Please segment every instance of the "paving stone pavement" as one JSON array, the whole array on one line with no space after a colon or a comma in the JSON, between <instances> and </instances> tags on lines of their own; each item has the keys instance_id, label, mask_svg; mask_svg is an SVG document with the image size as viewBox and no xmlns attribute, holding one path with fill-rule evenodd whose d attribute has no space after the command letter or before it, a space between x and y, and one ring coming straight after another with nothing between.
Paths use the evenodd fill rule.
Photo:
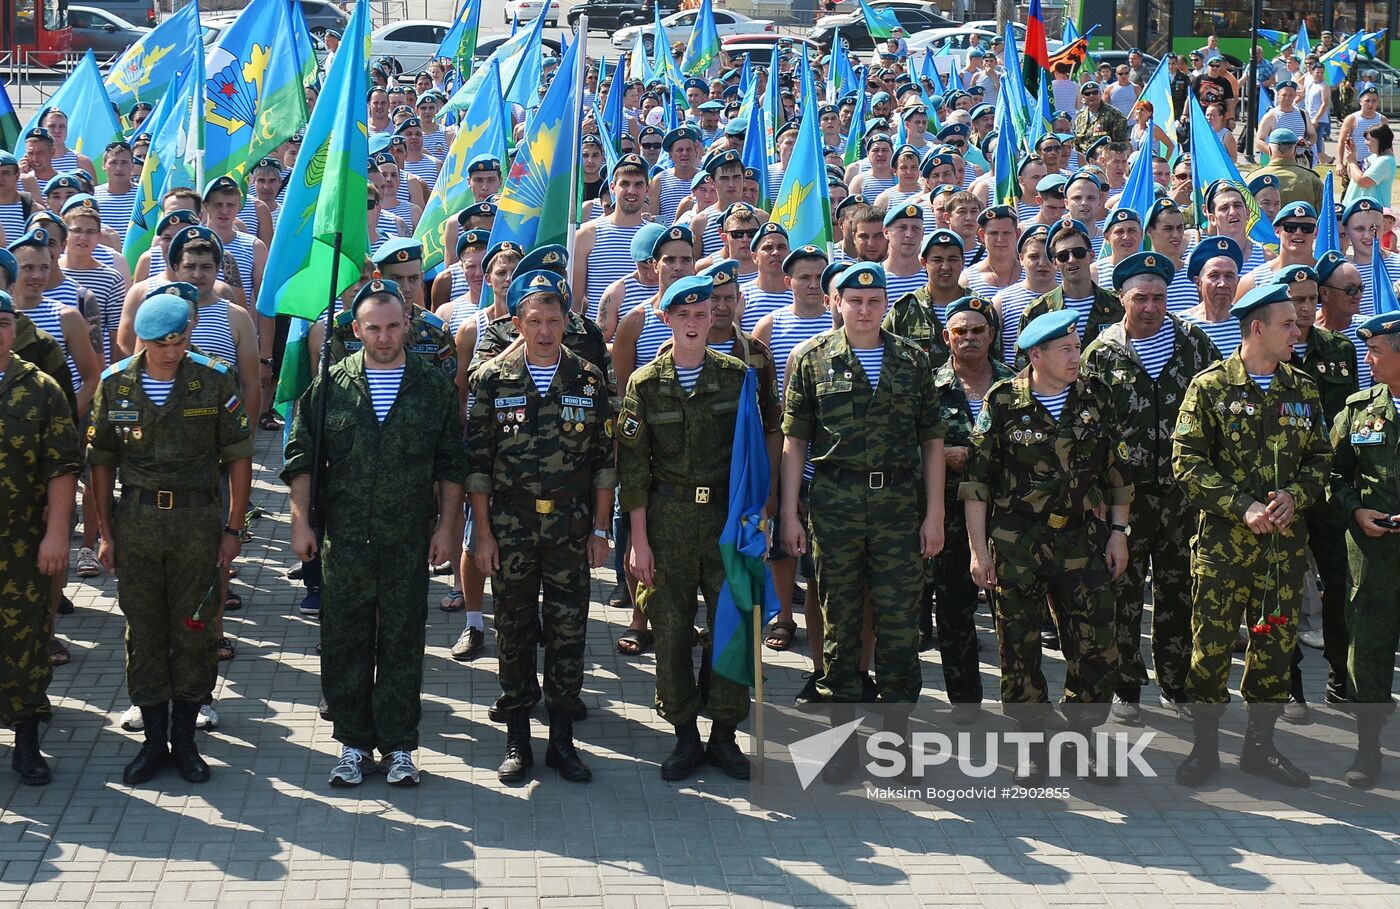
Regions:
<instances>
[{"instance_id":1,"label":"paving stone pavement","mask_svg":"<svg viewBox=\"0 0 1400 909\"><path fill-rule=\"evenodd\" d=\"M325 781L336 751L330 724L318 717L317 625L296 613L301 588L284 576L291 564L284 488L266 465L256 473L253 501L268 513L254 522L235 588L246 605L226 619L239 656L221 667L218 731L199 734L214 779L194 787L167 771L153 784L131 790L119 781L140 735L121 731L117 719L126 706L121 621L110 576L69 584L78 611L58 621L74 662L57 670L50 693L56 713L42 740L56 774L49 788L22 788L14 774L0 769L0 905L201 906L567 907L571 909L710 906L863 907L1097 905L1156 906L1400 905L1400 817L1348 806L1332 815L1269 809L1244 797L1213 810L1178 810L1167 800L1127 814L1085 802L1072 809L887 811L792 818L753 808L745 787L708 768L681 786L662 782L656 768L673 741L652 708L653 657L624 658L613 648L628 612L603 606L614 580L610 569L595 571L584 696L592 715L577 728L581 751L595 774L590 786L570 785L540 764L528 786L508 788L495 780L504 734L486 715L497 689L492 632L485 655L470 664L455 663L448 652L462 621L435 608L447 585L436 578L424 615L428 626L420 788L391 789L377 776L355 790L330 790ZM792 652L768 655L768 695L787 704L803 683L805 632ZM985 684L995 692L993 639L985 612L981 618ZM925 697L941 699L942 679L935 650L925 655ZM276 465L275 437L263 434L259 463ZM1309 691L1321 692L1320 658L1309 656ZM1046 660L1053 688L1063 681L1063 663ZM534 724L536 748L544 748L542 712ZM1345 765L1315 770L1336 779ZM1391 785L1400 767L1390 755Z\"/></svg>"}]
</instances>

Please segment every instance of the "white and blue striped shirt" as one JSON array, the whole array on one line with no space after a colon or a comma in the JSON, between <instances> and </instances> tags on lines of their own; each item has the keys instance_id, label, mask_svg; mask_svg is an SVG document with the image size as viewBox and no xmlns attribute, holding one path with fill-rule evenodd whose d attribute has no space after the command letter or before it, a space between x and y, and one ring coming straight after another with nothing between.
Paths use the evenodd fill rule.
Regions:
<instances>
[{"instance_id":1,"label":"white and blue striped shirt","mask_svg":"<svg viewBox=\"0 0 1400 909\"><path fill-rule=\"evenodd\" d=\"M1359 389L1364 390L1370 388L1374 383L1370 366L1365 361L1367 350L1366 342L1357 336L1357 328L1365 320L1363 316L1357 314L1349 326L1345 328L1342 332L1356 349L1356 372L1359 384Z\"/></svg>"},{"instance_id":2,"label":"white and blue striped shirt","mask_svg":"<svg viewBox=\"0 0 1400 909\"><path fill-rule=\"evenodd\" d=\"M1130 339L1130 343L1147 373L1154 382L1158 380L1163 370L1173 355L1175 340L1173 323L1168 319L1164 319L1162 326L1155 335L1144 339Z\"/></svg>"},{"instance_id":3,"label":"white and blue striped shirt","mask_svg":"<svg viewBox=\"0 0 1400 909\"><path fill-rule=\"evenodd\" d=\"M65 285L73 283L66 280L64 285L44 293L42 302L37 307L24 311L36 327L51 334L62 349L69 369L74 390L79 389L82 383L75 363L70 354L69 345L61 324L61 313L64 306L76 307L76 294L68 293Z\"/></svg>"},{"instance_id":4,"label":"white and blue striped shirt","mask_svg":"<svg viewBox=\"0 0 1400 909\"><path fill-rule=\"evenodd\" d=\"M963 275L965 285L971 294L987 299L991 299L998 293L1005 289L991 284L983 271L979 268L973 268L964 270ZM1013 283L1021 280L1021 276L1018 265L1018 273Z\"/></svg>"},{"instance_id":5,"label":"white and blue striped shirt","mask_svg":"<svg viewBox=\"0 0 1400 909\"><path fill-rule=\"evenodd\" d=\"M693 390L704 367L703 361L700 366L689 368L680 367L677 363L675 367L677 378L680 385L688 392Z\"/></svg>"},{"instance_id":6,"label":"white and blue striped shirt","mask_svg":"<svg viewBox=\"0 0 1400 909\"><path fill-rule=\"evenodd\" d=\"M527 361L526 366L538 392L542 397L547 394L558 368L560 360L556 359L555 363L545 366L537 366Z\"/></svg>"},{"instance_id":7,"label":"white and blue striped shirt","mask_svg":"<svg viewBox=\"0 0 1400 909\"><path fill-rule=\"evenodd\" d=\"M1059 421L1063 408L1067 401L1070 389L1068 388L1056 395L1048 396L1032 392L1034 397L1051 415L1054 420Z\"/></svg>"},{"instance_id":8,"label":"white and blue striped shirt","mask_svg":"<svg viewBox=\"0 0 1400 909\"><path fill-rule=\"evenodd\" d=\"M929 281L927 273L921 270L909 275L897 275L885 268L887 307L906 294L915 292L920 288L928 285Z\"/></svg>"},{"instance_id":9,"label":"white and blue striped shirt","mask_svg":"<svg viewBox=\"0 0 1400 909\"><path fill-rule=\"evenodd\" d=\"M124 240L128 231L137 193L134 185L125 194L112 194L106 183L95 188L94 195L98 205L103 225L110 228ZM6 229L8 235L9 228L7 224Z\"/></svg>"},{"instance_id":10,"label":"white and blue striped shirt","mask_svg":"<svg viewBox=\"0 0 1400 909\"><path fill-rule=\"evenodd\" d=\"M635 368L639 368L655 359L662 345L673 336L670 327L662 321L659 314L654 307L647 306L644 323L636 344Z\"/></svg>"},{"instance_id":11,"label":"white and blue striped shirt","mask_svg":"<svg viewBox=\"0 0 1400 909\"><path fill-rule=\"evenodd\" d=\"M789 357L794 349L805 341L835 327L832 312L824 311L812 318L799 317L789 306L774 312L768 346L774 359L778 392L781 397L785 387L786 369Z\"/></svg>"},{"instance_id":12,"label":"white and blue striped shirt","mask_svg":"<svg viewBox=\"0 0 1400 909\"><path fill-rule=\"evenodd\" d=\"M16 202L7 204L0 204L0 225L4 230L7 242L14 242L24 235L26 221L23 211L23 202L18 200ZM34 207L39 208L37 201Z\"/></svg>"},{"instance_id":13,"label":"white and blue striped shirt","mask_svg":"<svg viewBox=\"0 0 1400 909\"><path fill-rule=\"evenodd\" d=\"M606 218L600 218L592 222L595 231L593 247L586 259L587 271L586 293L588 301L586 315L592 322L598 320L600 306L604 293L611 284L635 271L637 265L631 254L631 241L643 225L619 226ZM710 218L713 223L718 221L718 216Z\"/></svg>"},{"instance_id":14,"label":"white and blue striped shirt","mask_svg":"<svg viewBox=\"0 0 1400 909\"><path fill-rule=\"evenodd\" d=\"M638 305L656 295L658 291L658 285L645 284L638 279L637 275L633 273L626 276L623 282L623 297L617 315L617 323Z\"/></svg>"},{"instance_id":15,"label":"white and blue striped shirt","mask_svg":"<svg viewBox=\"0 0 1400 909\"><path fill-rule=\"evenodd\" d=\"M1274 378L1274 374L1262 375L1258 375L1250 373L1249 376L1261 390L1267 393L1270 389Z\"/></svg>"},{"instance_id":16,"label":"white and blue striped shirt","mask_svg":"<svg viewBox=\"0 0 1400 909\"><path fill-rule=\"evenodd\" d=\"M1167 289L1167 309L1169 313L1180 315L1184 312L1200 304L1200 298L1198 289L1188 276L1186 266L1181 263L1176 263L1176 270L1172 280Z\"/></svg>"},{"instance_id":17,"label":"white and blue striped shirt","mask_svg":"<svg viewBox=\"0 0 1400 909\"><path fill-rule=\"evenodd\" d=\"M1240 344L1241 332L1239 320L1230 316L1219 322L1209 322L1191 312L1185 312L1180 315L1183 320L1196 325L1204 331L1214 344L1222 359L1229 357Z\"/></svg>"},{"instance_id":18,"label":"white and blue striped shirt","mask_svg":"<svg viewBox=\"0 0 1400 909\"><path fill-rule=\"evenodd\" d=\"M167 401L175 380L156 380L143 370L141 377L142 387L147 396L156 407L163 407Z\"/></svg>"},{"instance_id":19,"label":"white and blue striped shirt","mask_svg":"<svg viewBox=\"0 0 1400 909\"><path fill-rule=\"evenodd\" d=\"M858 359L864 371L872 389L878 388L882 367L884 347L882 346L870 349L860 349L852 348L852 352Z\"/></svg>"},{"instance_id":20,"label":"white and blue striped shirt","mask_svg":"<svg viewBox=\"0 0 1400 909\"><path fill-rule=\"evenodd\" d=\"M1273 280L1274 269L1267 261L1250 270L1245 277L1249 277L1254 278L1254 287L1261 287L1268 284Z\"/></svg>"},{"instance_id":21,"label":"white and blue striped shirt","mask_svg":"<svg viewBox=\"0 0 1400 909\"><path fill-rule=\"evenodd\" d=\"M401 366L391 369L366 368L365 372L372 402L377 419L382 424L387 417L398 395L405 367Z\"/></svg>"},{"instance_id":22,"label":"white and blue striped shirt","mask_svg":"<svg viewBox=\"0 0 1400 909\"><path fill-rule=\"evenodd\" d=\"M1008 364L1016 363L1016 342L1022 314L1027 306L1043 293L1030 291L1022 280L998 292L994 302L999 302L1001 325L1001 341L1003 349L1003 361Z\"/></svg>"},{"instance_id":23,"label":"white and blue striped shirt","mask_svg":"<svg viewBox=\"0 0 1400 909\"><path fill-rule=\"evenodd\" d=\"M743 300L743 309L740 325L745 332L752 333L760 319L770 313L792 304L792 292L787 289L777 292L770 292L760 289L756 279L742 284L740 290Z\"/></svg>"},{"instance_id":24,"label":"white and blue striped shirt","mask_svg":"<svg viewBox=\"0 0 1400 909\"><path fill-rule=\"evenodd\" d=\"M673 169L668 169L659 174L659 220L661 224L666 225L672 224L675 219L676 211L680 204L691 192L691 179L677 176Z\"/></svg>"},{"instance_id":25,"label":"white and blue striped shirt","mask_svg":"<svg viewBox=\"0 0 1400 909\"><path fill-rule=\"evenodd\" d=\"M221 300L199 308L195 324L190 334L191 342L206 355L221 361L231 368L237 367L237 348L229 322L229 303Z\"/></svg>"},{"instance_id":26,"label":"white and blue striped shirt","mask_svg":"<svg viewBox=\"0 0 1400 909\"><path fill-rule=\"evenodd\" d=\"M1066 295L1064 299L1064 308L1076 311L1079 317L1077 325L1079 335L1082 340L1087 324L1087 317L1093 307L1095 297L1091 294L1082 298L1070 298Z\"/></svg>"},{"instance_id":27,"label":"white and blue striped shirt","mask_svg":"<svg viewBox=\"0 0 1400 909\"><path fill-rule=\"evenodd\" d=\"M426 153L416 162L405 159L404 169L424 181L429 191L433 190L439 175L438 164L438 159Z\"/></svg>"}]
</instances>

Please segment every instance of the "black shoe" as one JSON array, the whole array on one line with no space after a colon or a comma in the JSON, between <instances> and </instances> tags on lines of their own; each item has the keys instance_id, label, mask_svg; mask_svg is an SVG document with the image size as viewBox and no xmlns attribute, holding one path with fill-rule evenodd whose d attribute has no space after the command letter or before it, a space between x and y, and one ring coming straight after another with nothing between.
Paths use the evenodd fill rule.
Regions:
<instances>
[{"instance_id":1,"label":"black shoe","mask_svg":"<svg viewBox=\"0 0 1400 909\"><path fill-rule=\"evenodd\" d=\"M39 744L39 718L34 715L16 724L14 748L12 755L12 768L19 773L23 784L31 786L41 786L48 785L52 779L51 771L41 752Z\"/></svg>"},{"instance_id":2,"label":"black shoe","mask_svg":"<svg viewBox=\"0 0 1400 909\"><path fill-rule=\"evenodd\" d=\"M1380 735L1384 720L1381 716L1364 714L1357 717L1358 729L1358 749L1355 759L1344 775L1345 782L1352 787L1368 790L1374 786L1380 774L1382 761Z\"/></svg>"},{"instance_id":3,"label":"black shoe","mask_svg":"<svg viewBox=\"0 0 1400 909\"><path fill-rule=\"evenodd\" d=\"M689 778L705 760L705 752L695 718L686 723L676 727L677 742L672 752L661 764L660 773L663 780L677 781Z\"/></svg>"},{"instance_id":4,"label":"black shoe","mask_svg":"<svg viewBox=\"0 0 1400 909\"><path fill-rule=\"evenodd\" d=\"M123 770L123 782L129 785L139 785L149 781L168 763L170 756L168 743L169 723L169 702L162 702L156 705L140 707L142 718L145 741L137 755Z\"/></svg>"},{"instance_id":5,"label":"black shoe","mask_svg":"<svg viewBox=\"0 0 1400 909\"><path fill-rule=\"evenodd\" d=\"M817 689L817 684L820 676L817 672L802 673L806 681L794 700L794 706L801 706L812 704L821 703L825 700Z\"/></svg>"},{"instance_id":6,"label":"black shoe","mask_svg":"<svg viewBox=\"0 0 1400 909\"><path fill-rule=\"evenodd\" d=\"M862 673L862 691L861 698L863 703L874 703L878 701L878 687L872 672Z\"/></svg>"},{"instance_id":7,"label":"black shoe","mask_svg":"<svg viewBox=\"0 0 1400 909\"><path fill-rule=\"evenodd\" d=\"M981 717L983 708L980 702L961 702L952 704L951 721L956 725L970 725Z\"/></svg>"},{"instance_id":8,"label":"black shoe","mask_svg":"<svg viewBox=\"0 0 1400 909\"><path fill-rule=\"evenodd\" d=\"M503 783L519 783L525 779L534 762L530 738L530 711L526 708L518 708L507 715L506 720L507 732L505 756L498 768L498 780Z\"/></svg>"},{"instance_id":9,"label":"black shoe","mask_svg":"<svg viewBox=\"0 0 1400 909\"><path fill-rule=\"evenodd\" d=\"M332 720L332 715L327 701L323 696L318 703L318 711L321 718L328 721Z\"/></svg>"},{"instance_id":10,"label":"black shoe","mask_svg":"<svg viewBox=\"0 0 1400 909\"><path fill-rule=\"evenodd\" d=\"M1192 714L1194 739L1192 750L1178 767L1175 776L1179 785L1199 788L1219 770L1219 714L1201 704Z\"/></svg>"},{"instance_id":11,"label":"black shoe","mask_svg":"<svg viewBox=\"0 0 1400 909\"><path fill-rule=\"evenodd\" d=\"M592 777L591 771L582 761L577 753L573 738L572 725L573 721L569 711L549 711L550 722L548 743L545 758L546 766L556 769L562 778L571 782L589 782Z\"/></svg>"},{"instance_id":12,"label":"black shoe","mask_svg":"<svg viewBox=\"0 0 1400 909\"><path fill-rule=\"evenodd\" d=\"M1040 637L1042 648L1050 650L1059 651L1061 646L1057 631L1052 623L1043 626L1040 632Z\"/></svg>"},{"instance_id":13,"label":"black shoe","mask_svg":"<svg viewBox=\"0 0 1400 909\"><path fill-rule=\"evenodd\" d=\"M57 609L57 613L61 615L73 614L75 611L75 606L71 599L66 594L62 596Z\"/></svg>"},{"instance_id":14,"label":"black shoe","mask_svg":"<svg viewBox=\"0 0 1400 909\"><path fill-rule=\"evenodd\" d=\"M937 644L936 639L932 632L921 631L919 637L918 648L919 652L927 652L935 648Z\"/></svg>"},{"instance_id":15,"label":"black shoe","mask_svg":"<svg viewBox=\"0 0 1400 909\"><path fill-rule=\"evenodd\" d=\"M197 783L207 782L210 777L210 769L199 753L194 741L195 728L200 706L197 702L175 700L172 705L170 727L171 756L181 777L188 782Z\"/></svg>"},{"instance_id":16,"label":"black shoe","mask_svg":"<svg viewBox=\"0 0 1400 909\"><path fill-rule=\"evenodd\" d=\"M586 705L581 699L576 699L568 706L568 711L572 720L576 722L587 719L589 715L589 711Z\"/></svg>"},{"instance_id":17,"label":"black shoe","mask_svg":"<svg viewBox=\"0 0 1400 909\"><path fill-rule=\"evenodd\" d=\"M718 723L713 723L711 733L705 753L705 758L708 763L719 768L727 775L735 779L746 780L750 778L751 769L749 760L739 747L736 741L734 727Z\"/></svg>"},{"instance_id":18,"label":"black shoe","mask_svg":"<svg viewBox=\"0 0 1400 909\"><path fill-rule=\"evenodd\" d=\"M492 721L501 724L505 724L508 722L509 712L500 706L499 698L488 710L488 718Z\"/></svg>"},{"instance_id":19,"label":"black shoe","mask_svg":"<svg viewBox=\"0 0 1400 909\"><path fill-rule=\"evenodd\" d=\"M289 580L301 580L304 575L304 566L300 563L289 570L286 575Z\"/></svg>"},{"instance_id":20,"label":"black shoe","mask_svg":"<svg viewBox=\"0 0 1400 909\"><path fill-rule=\"evenodd\" d=\"M1276 709L1261 710L1256 708L1249 715L1240 761L1240 768L1245 773L1266 777L1282 785L1298 788L1307 788L1310 784L1310 776L1291 762L1277 750L1274 741L1274 730L1279 714Z\"/></svg>"},{"instance_id":21,"label":"black shoe","mask_svg":"<svg viewBox=\"0 0 1400 909\"><path fill-rule=\"evenodd\" d=\"M631 608L632 604L629 591L624 583L618 583L610 594L606 602L607 606L615 608Z\"/></svg>"},{"instance_id":22,"label":"black shoe","mask_svg":"<svg viewBox=\"0 0 1400 909\"><path fill-rule=\"evenodd\" d=\"M1074 731L1078 732L1084 737L1086 754L1086 774L1080 778L1084 781L1096 785L1110 785L1117 782L1117 778L1113 776L1108 766L1108 754L1100 755L1094 743L1094 727L1077 727ZM1073 765L1076 774L1078 770L1077 754ZM1073 750L1077 751L1077 742Z\"/></svg>"},{"instance_id":23,"label":"black shoe","mask_svg":"<svg viewBox=\"0 0 1400 909\"><path fill-rule=\"evenodd\" d=\"M1325 703L1331 706L1350 708L1350 696L1348 680L1345 668L1338 672L1329 667L1328 678L1325 696Z\"/></svg>"}]
</instances>

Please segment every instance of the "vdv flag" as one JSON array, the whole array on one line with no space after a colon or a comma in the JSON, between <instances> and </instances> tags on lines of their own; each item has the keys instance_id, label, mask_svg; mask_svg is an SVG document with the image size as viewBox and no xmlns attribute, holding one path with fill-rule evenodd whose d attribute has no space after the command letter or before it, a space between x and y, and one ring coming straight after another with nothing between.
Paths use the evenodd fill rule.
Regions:
<instances>
[{"instance_id":1,"label":"vdv flag","mask_svg":"<svg viewBox=\"0 0 1400 909\"><path fill-rule=\"evenodd\" d=\"M1322 205L1318 212L1319 217L1318 230L1314 244L1314 255L1316 259L1329 250L1341 251L1337 219L1334 213L1335 205L1334 173L1329 170L1323 181Z\"/></svg>"},{"instance_id":2,"label":"vdv flag","mask_svg":"<svg viewBox=\"0 0 1400 909\"><path fill-rule=\"evenodd\" d=\"M802 88L802 107L796 141L781 184L772 213L772 219L787 229L792 248L811 244L828 250L832 237L830 198L818 120L818 107L804 44L800 70Z\"/></svg>"},{"instance_id":3,"label":"vdv flag","mask_svg":"<svg viewBox=\"0 0 1400 909\"><path fill-rule=\"evenodd\" d=\"M202 50L198 2L191 2L166 18L123 52L111 65L104 83L108 98L124 113L139 101L155 104L186 68L196 49Z\"/></svg>"}]
</instances>

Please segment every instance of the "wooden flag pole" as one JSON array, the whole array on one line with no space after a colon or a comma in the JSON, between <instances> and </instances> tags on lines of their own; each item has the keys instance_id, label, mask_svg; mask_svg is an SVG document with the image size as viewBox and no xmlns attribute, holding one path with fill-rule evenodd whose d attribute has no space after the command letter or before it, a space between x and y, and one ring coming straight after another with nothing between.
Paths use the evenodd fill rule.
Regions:
<instances>
[{"instance_id":1,"label":"wooden flag pole","mask_svg":"<svg viewBox=\"0 0 1400 909\"><path fill-rule=\"evenodd\" d=\"M763 647L764 611L761 595L760 601L754 604L752 611L754 650L754 718L755 758L754 777L759 783L763 781L765 749L763 699Z\"/></svg>"}]
</instances>

